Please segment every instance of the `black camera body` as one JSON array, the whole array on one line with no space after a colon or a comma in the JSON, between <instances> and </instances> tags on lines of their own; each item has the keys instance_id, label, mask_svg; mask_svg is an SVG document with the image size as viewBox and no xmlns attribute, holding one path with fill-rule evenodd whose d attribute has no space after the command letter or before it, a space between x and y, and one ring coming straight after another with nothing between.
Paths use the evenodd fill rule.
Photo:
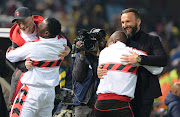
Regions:
<instances>
[{"instance_id":1,"label":"black camera body","mask_svg":"<svg viewBox=\"0 0 180 117\"><path fill-rule=\"evenodd\" d=\"M87 51L96 51L97 49L97 41L101 41L100 40L105 38L106 35L105 30L101 29L99 29L93 28L93 30L92 28L90 32L86 31L88 30L82 29L79 31L78 32L78 36L75 38L74 43L72 46L72 52L75 53L76 53L82 50ZM76 44L79 40L80 41L85 45L81 47L80 46L78 47L77 48Z\"/></svg>"}]
</instances>

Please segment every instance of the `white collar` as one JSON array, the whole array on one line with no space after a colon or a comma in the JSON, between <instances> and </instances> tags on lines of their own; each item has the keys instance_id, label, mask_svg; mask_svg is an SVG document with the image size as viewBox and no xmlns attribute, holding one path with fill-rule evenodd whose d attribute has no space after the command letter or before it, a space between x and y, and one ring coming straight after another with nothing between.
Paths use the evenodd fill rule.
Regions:
<instances>
[{"instance_id":1,"label":"white collar","mask_svg":"<svg viewBox=\"0 0 180 117\"><path fill-rule=\"evenodd\" d=\"M43 41L50 40L57 40L58 38L58 36L57 36L54 38L49 38L47 39L40 36L39 35L39 39Z\"/></svg>"},{"instance_id":2,"label":"white collar","mask_svg":"<svg viewBox=\"0 0 180 117\"><path fill-rule=\"evenodd\" d=\"M118 41L117 42L109 46L110 48L112 47L115 48L113 47L118 48L125 48L126 46L127 45L122 42Z\"/></svg>"}]
</instances>

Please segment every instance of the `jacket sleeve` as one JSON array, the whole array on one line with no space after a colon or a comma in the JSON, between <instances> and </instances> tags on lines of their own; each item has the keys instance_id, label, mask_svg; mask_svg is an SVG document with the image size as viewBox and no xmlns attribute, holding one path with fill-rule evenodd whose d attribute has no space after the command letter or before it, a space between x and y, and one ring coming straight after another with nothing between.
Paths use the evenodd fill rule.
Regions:
<instances>
[{"instance_id":1,"label":"jacket sleeve","mask_svg":"<svg viewBox=\"0 0 180 117\"><path fill-rule=\"evenodd\" d=\"M147 56L141 55L141 59L142 57L140 64L142 65L155 66L164 67L166 66L168 62L168 58L164 49L158 37L156 37L153 39L150 40L154 40L151 46L152 55L147 54L149 55Z\"/></svg>"},{"instance_id":2,"label":"jacket sleeve","mask_svg":"<svg viewBox=\"0 0 180 117\"><path fill-rule=\"evenodd\" d=\"M72 77L78 82L82 82L86 77L88 72L87 73L88 69L88 65L85 60L85 57L83 60L79 57L78 56L75 60L72 73Z\"/></svg>"},{"instance_id":3,"label":"jacket sleeve","mask_svg":"<svg viewBox=\"0 0 180 117\"><path fill-rule=\"evenodd\" d=\"M173 107L171 110L171 116L174 117L179 117L180 115L180 105L178 104L177 104L174 106Z\"/></svg>"},{"instance_id":4,"label":"jacket sleeve","mask_svg":"<svg viewBox=\"0 0 180 117\"><path fill-rule=\"evenodd\" d=\"M146 65L141 65L154 75L158 75L159 74L163 71L163 67L150 66ZM137 53L139 55L140 55L149 56L147 55L141 51L135 49L135 50L131 48L132 50L133 51Z\"/></svg>"},{"instance_id":5,"label":"jacket sleeve","mask_svg":"<svg viewBox=\"0 0 180 117\"><path fill-rule=\"evenodd\" d=\"M158 75L159 74L163 71L163 67L161 67L149 66L143 65L144 69L145 68L154 75Z\"/></svg>"},{"instance_id":6,"label":"jacket sleeve","mask_svg":"<svg viewBox=\"0 0 180 117\"><path fill-rule=\"evenodd\" d=\"M19 47L14 50L12 50L7 53L6 54L6 58L11 62L16 62L25 60L29 53L28 49L29 45L27 44L22 45L24 46Z\"/></svg>"},{"instance_id":7,"label":"jacket sleeve","mask_svg":"<svg viewBox=\"0 0 180 117\"><path fill-rule=\"evenodd\" d=\"M25 60L23 61L15 62L15 67L17 67L19 69L23 72L29 71L28 70L25 65Z\"/></svg>"},{"instance_id":8,"label":"jacket sleeve","mask_svg":"<svg viewBox=\"0 0 180 117\"><path fill-rule=\"evenodd\" d=\"M22 71L23 72L29 71L28 70L25 66L25 61L18 61L20 62L16 62L14 63L15 67L16 67ZM13 42L12 41L12 45L14 49L18 47L18 45Z\"/></svg>"}]
</instances>

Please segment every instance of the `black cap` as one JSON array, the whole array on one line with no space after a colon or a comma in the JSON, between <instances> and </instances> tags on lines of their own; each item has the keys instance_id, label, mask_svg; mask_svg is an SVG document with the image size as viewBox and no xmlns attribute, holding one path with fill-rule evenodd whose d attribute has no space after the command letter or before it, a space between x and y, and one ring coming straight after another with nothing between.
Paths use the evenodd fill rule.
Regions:
<instances>
[{"instance_id":1,"label":"black cap","mask_svg":"<svg viewBox=\"0 0 180 117\"><path fill-rule=\"evenodd\" d=\"M32 16L31 11L26 7L21 7L17 9L16 10L14 13L14 19L12 21L13 24L17 19L24 19L30 16Z\"/></svg>"}]
</instances>

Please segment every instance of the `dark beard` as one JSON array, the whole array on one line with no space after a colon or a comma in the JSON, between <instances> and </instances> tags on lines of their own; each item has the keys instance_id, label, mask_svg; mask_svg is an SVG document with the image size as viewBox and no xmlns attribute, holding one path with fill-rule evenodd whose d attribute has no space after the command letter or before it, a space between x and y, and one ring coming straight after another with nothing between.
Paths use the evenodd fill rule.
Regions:
<instances>
[{"instance_id":1,"label":"dark beard","mask_svg":"<svg viewBox=\"0 0 180 117\"><path fill-rule=\"evenodd\" d=\"M132 31L129 33L126 32L126 29L124 29L125 32L127 36L131 36L130 37L136 34L137 28L137 24L135 24L135 26L129 28L132 28ZM128 28L128 27L127 26L127 28Z\"/></svg>"}]
</instances>

